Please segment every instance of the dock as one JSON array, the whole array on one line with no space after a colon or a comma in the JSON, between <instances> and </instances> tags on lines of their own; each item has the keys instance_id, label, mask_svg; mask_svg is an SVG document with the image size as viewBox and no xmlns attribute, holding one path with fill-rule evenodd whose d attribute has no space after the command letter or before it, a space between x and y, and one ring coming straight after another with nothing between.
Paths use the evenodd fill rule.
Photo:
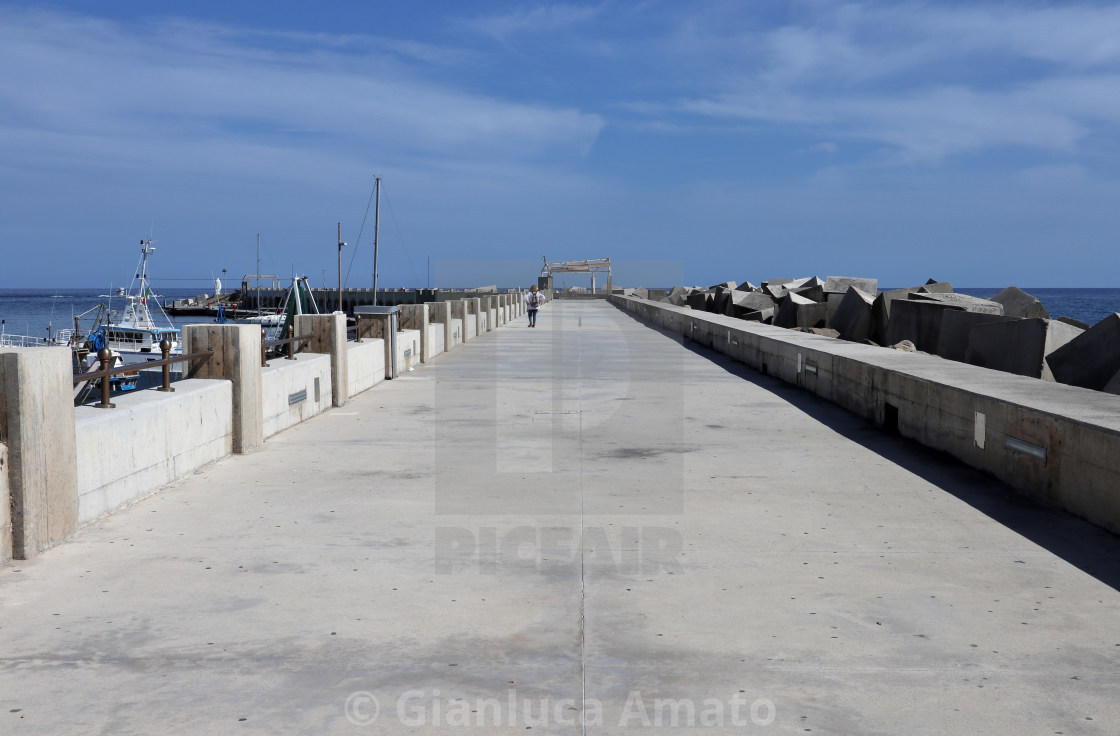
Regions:
<instances>
[{"instance_id":1,"label":"dock","mask_svg":"<svg viewBox=\"0 0 1120 736\"><path fill-rule=\"evenodd\" d=\"M775 362L765 374L712 347L723 327L669 329L617 300L557 300L542 308L537 329L528 329L516 303L466 341L438 330L443 351L331 402L332 356L320 353L258 371L264 382L314 375L322 406L236 452L237 413L209 443L218 459L80 526L76 533L30 557L0 564L0 734L173 734L618 733L631 729L689 728L688 733L879 734L1115 734L1120 720L1120 536L905 436L870 421L784 378ZM154 401L185 401L194 389L230 403L230 382L211 377ZM437 333L426 310L417 334Z\"/></svg>"}]
</instances>

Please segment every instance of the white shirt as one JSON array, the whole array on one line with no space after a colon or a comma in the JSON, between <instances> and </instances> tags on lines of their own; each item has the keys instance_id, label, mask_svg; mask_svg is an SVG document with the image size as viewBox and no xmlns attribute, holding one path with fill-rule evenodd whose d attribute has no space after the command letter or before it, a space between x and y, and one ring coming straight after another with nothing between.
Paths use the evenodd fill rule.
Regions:
<instances>
[{"instance_id":1,"label":"white shirt","mask_svg":"<svg viewBox=\"0 0 1120 736\"><path fill-rule=\"evenodd\" d=\"M523 299L525 304L528 309L535 309L544 304L546 300L545 296L541 291L535 292L526 292ZM535 296L537 300L537 305L533 306L531 298Z\"/></svg>"}]
</instances>

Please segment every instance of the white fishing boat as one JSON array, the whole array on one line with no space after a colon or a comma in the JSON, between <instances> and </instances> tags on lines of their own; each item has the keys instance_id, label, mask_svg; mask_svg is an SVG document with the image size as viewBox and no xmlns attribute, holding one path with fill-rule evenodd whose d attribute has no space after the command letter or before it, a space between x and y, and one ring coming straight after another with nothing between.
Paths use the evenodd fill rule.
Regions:
<instances>
[{"instance_id":1,"label":"white fishing boat","mask_svg":"<svg viewBox=\"0 0 1120 736\"><path fill-rule=\"evenodd\" d=\"M108 301L101 306L97 318L97 327L91 331L89 338L90 348L95 351L105 347L120 353L127 363L156 359L161 355L160 343L165 340L170 341L172 353L181 353L180 330L174 327L153 293L147 273L147 261L149 256L155 252L151 239L141 241L141 257L134 281L127 291L121 287L116 295L107 296ZM158 324L152 314L149 302L154 303L166 326ZM122 307L114 308L113 299L123 299Z\"/></svg>"}]
</instances>

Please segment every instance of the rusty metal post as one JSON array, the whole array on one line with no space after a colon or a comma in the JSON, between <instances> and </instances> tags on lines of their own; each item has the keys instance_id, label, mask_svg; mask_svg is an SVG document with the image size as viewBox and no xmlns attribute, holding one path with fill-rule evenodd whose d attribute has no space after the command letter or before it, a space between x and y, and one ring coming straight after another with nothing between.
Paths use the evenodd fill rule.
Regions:
<instances>
[{"instance_id":1,"label":"rusty metal post","mask_svg":"<svg viewBox=\"0 0 1120 736\"><path fill-rule=\"evenodd\" d=\"M295 348L294 325L293 327L293 335L289 337L288 346L288 360L295 360Z\"/></svg>"},{"instance_id":2,"label":"rusty metal post","mask_svg":"<svg viewBox=\"0 0 1120 736\"><path fill-rule=\"evenodd\" d=\"M115 408L114 404L110 402L110 377L106 375L101 378L101 399L100 403L93 405L97 408ZM98 357L100 361L100 371L108 371L113 360L112 352L107 347L103 347L98 353Z\"/></svg>"},{"instance_id":3,"label":"rusty metal post","mask_svg":"<svg viewBox=\"0 0 1120 736\"><path fill-rule=\"evenodd\" d=\"M165 362L162 368L162 385L158 390L164 392L174 392L175 390L170 384L170 364ZM168 361L170 357L170 353L172 346L170 341L165 336L160 343L160 347L162 354L163 361Z\"/></svg>"},{"instance_id":4,"label":"rusty metal post","mask_svg":"<svg viewBox=\"0 0 1120 736\"><path fill-rule=\"evenodd\" d=\"M262 326L261 333L261 367L268 367L267 357L266 336L266 332Z\"/></svg>"}]
</instances>

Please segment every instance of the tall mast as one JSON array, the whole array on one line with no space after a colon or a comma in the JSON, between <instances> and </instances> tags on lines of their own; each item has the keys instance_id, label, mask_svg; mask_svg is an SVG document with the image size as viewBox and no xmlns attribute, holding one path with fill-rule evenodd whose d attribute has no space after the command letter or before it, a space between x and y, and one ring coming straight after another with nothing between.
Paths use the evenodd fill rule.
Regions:
<instances>
[{"instance_id":1,"label":"tall mast","mask_svg":"<svg viewBox=\"0 0 1120 736\"><path fill-rule=\"evenodd\" d=\"M258 317L261 313L260 281L261 271L260 244L260 235L258 232L257 237L257 266L256 279L257 305Z\"/></svg>"},{"instance_id":2,"label":"tall mast","mask_svg":"<svg viewBox=\"0 0 1120 736\"><path fill-rule=\"evenodd\" d=\"M380 190L381 178L375 176L375 212L374 235L374 252L373 275L373 304L376 306L378 302L377 297L378 263L378 247Z\"/></svg>"}]
</instances>

